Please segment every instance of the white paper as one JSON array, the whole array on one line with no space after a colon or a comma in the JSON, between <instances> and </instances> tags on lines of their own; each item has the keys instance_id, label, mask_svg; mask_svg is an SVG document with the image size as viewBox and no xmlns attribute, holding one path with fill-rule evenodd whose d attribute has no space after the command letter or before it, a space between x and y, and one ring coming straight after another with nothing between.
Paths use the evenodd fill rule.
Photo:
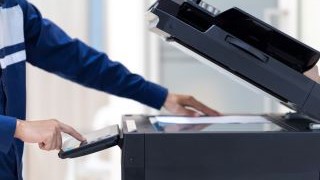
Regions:
<instances>
[{"instance_id":1,"label":"white paper","mask_svg":"<svg viewBox=\"0 0 320 180\"><path fill-rule=\"evenodd\" d=\"M167 116L158 116L154 118L155 121L163 123L182 124L233 124L238 123L242 124L249 123L271 123L267 119L262 116L226 116L206 117L185 117Z\"/></svg>"}]
</instances>

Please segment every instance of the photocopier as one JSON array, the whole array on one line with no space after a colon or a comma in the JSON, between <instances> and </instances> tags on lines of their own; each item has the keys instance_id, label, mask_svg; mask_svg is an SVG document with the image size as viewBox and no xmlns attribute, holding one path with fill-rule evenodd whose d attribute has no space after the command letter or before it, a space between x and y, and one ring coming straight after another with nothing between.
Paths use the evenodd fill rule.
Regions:
<instances>
[{"instance_id":1,"label":"photocopier","mask_svg":"<svg viewBox=\"0 0 320 180\"><path fill-rule=\"evenodd\" d=\"M236 116L247 123L238 122L228 119L224 119L227 123L204 122L194 123L190 122L187 117L175 117L182 122L174 122L175 118L168 116L128 115L123 116L121 130L116 131L117 135L109 146L119 145L122 150L122 180L320 180L320 85L302 74L311 68L319 61L320 53L238 8L234 8L221 12L209 4L199 0L159 0L151 6L146 15L151 30L159 35L168 42L189 53L210 66L214 66L219 69L225 71L270 95L291 109L296 113L280 114L266 114L251 116Z\"/></svg>"}]
</instances>

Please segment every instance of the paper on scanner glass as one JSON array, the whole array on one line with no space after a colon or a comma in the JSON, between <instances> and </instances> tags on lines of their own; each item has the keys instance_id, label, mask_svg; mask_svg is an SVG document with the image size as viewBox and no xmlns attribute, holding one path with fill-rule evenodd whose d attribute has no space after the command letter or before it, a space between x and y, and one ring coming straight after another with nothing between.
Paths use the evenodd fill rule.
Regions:
<instances>
[{"instance_id":1,"label":"paper on scanner glass","mask_svg":"<svg viewBox=\"0 0 320 180\"><path fill-rule=\"evenodd\" d=\"M301 74L316 64L319 58L319 52L299 42L236 7L220 13L216 8L202 1L176 0L158 0L149 10L147 15L151 30L165 38L168 42L176 45L196 56L210 66L217 65L221 71L227 71L254 87L264 91L298 113L278 115L253 115L191 118L185 117L134 115L123 115L122 126L118 138L118 144L122 151L122 180L268 180L320 180L320 131L308 128L311 123L317 123L320 118L320 95L319 85Z\"/></svg>"}]
</instances>

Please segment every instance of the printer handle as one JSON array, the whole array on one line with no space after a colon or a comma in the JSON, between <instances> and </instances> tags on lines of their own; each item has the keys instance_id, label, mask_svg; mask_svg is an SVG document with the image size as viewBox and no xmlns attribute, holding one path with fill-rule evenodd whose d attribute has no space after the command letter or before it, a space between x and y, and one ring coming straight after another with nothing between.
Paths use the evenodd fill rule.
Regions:
<instances>
[{"instance_id":1,"label":"printer handle","mask_svg":"<svg viewBox=\"0 0 320 180\"><path fill-rule=\"evenodd\" d=\"M230 36L227 36L226 39L227 42L233 46L247 53L256 58L265 63L268 61L268 57L266 56L262 53L257 50L244 42L238 39L234 38Z\"/></svg>"}]
</instances>

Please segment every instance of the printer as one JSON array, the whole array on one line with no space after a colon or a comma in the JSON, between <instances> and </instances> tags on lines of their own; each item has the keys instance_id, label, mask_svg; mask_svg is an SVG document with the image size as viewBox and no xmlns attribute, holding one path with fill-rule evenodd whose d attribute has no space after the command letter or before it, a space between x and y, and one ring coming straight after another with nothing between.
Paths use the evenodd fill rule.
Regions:
<instances>
[{"instance_id":1,"label":"printer","mask_svg":"<svg viewBox=\"0 0 320 180\"><path fill-rule=\"evenodd\" d=\"M196 123L192 122L192 118L182 117L135 115L123 115L121 130L116 129L117 136L113 136L113 141L107 147L118 145L122 150L122 180L320 180L320 129L311 127L320 125L320 85L302 74L313 67L317 62L320 56L319 52L296 40L238 8L234 8L221 12L209 4L199 0L158 0L150 8L147 13L150 29L172 44L189 53L208 65L225 71L268 94L295 112L287 114L270 114L239 116L222 116L210 122L206 116L198 118Z\"/></svg>"},{"instance_id":2,"label":"printer","mask_svg":"<svg viewBox=\"0 0 320 180\"><path fill-rule=\"evenodd\" d=\"M233 124L184 124L164 123L146 115L131 115L123 116L122 138L121 142L122 154L122 180L129 180L320 180L320 131L311 129L310 125L320 123L320 85L302 74L313 67L320 58L320 52L296 40L238 8L234 8L221 12L209 4L199 0L158 0L149 10L147 14L150 29L172 44L193 55L198 59L210 66L216 66L230 73L267 93L297 113L278 115L260 115L271 123Z\"/></svg>"}]
</instances>

